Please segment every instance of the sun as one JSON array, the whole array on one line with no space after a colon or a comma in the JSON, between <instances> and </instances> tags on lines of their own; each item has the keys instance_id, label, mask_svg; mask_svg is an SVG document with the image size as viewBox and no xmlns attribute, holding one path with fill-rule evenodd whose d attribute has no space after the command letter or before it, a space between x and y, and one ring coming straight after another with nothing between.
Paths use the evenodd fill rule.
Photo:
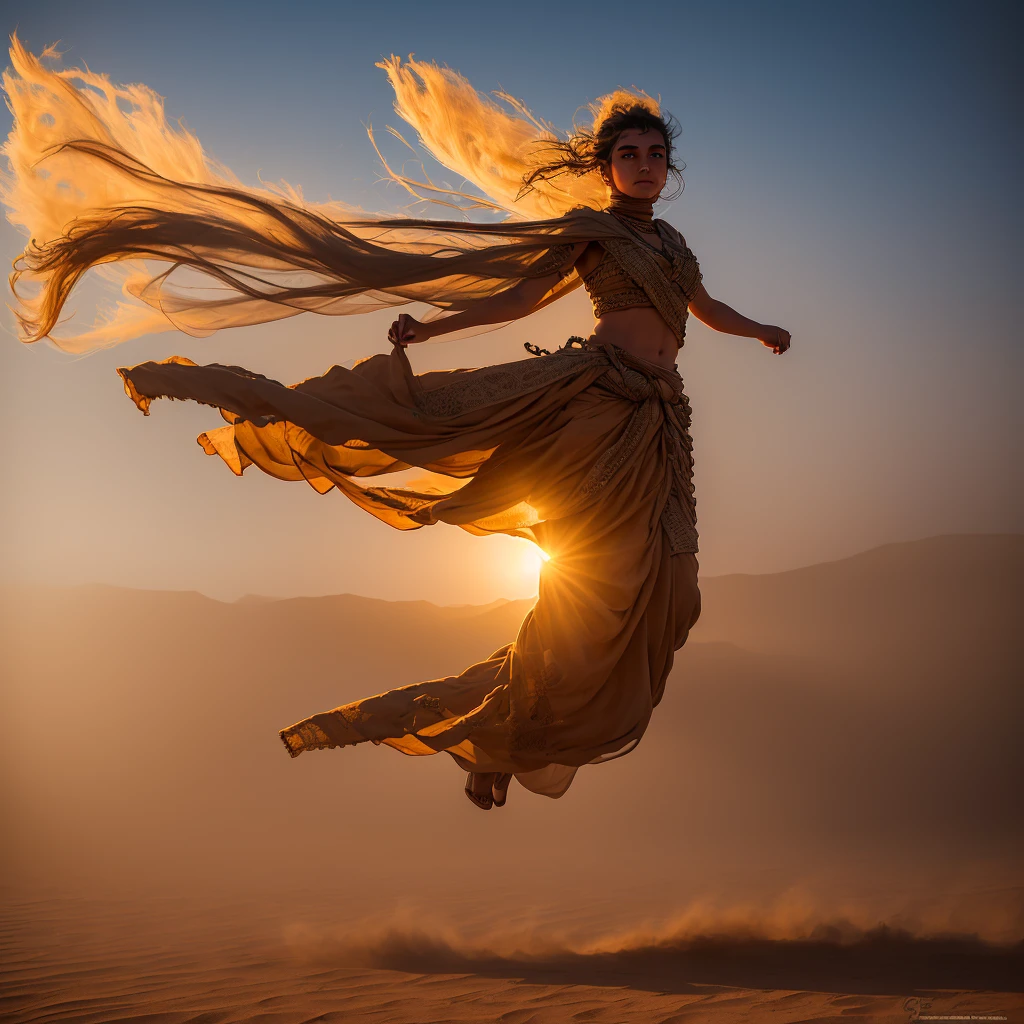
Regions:
<instances>
[{"instance_id":1,"label":"sun","mask_svg":"<svg viewBox=\"0 0 1024 1024\"><path fill-rule=\"evenodd\" d=\"M543 565L550 560L550 555L534 543L527 540L522 540L519 553L519 570L524 581L536 581L539 577Z\"/></svg>"}]
</instances>

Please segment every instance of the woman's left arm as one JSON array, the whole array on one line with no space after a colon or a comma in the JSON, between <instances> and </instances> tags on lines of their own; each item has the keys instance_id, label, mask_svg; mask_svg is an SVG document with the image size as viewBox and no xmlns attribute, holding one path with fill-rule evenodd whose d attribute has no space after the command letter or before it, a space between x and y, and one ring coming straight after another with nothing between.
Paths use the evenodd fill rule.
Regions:
<instances>
[{"instance_id":1,"label":"woman's left arm","mask_svg":"<svg viewBox=\"0 0 1024 1024\"><path fill-rule=\"evenodd\" d=\"M690 312L709 327L716 331L737 336L755 338L776 354L782 354L790 348L790 333L777 326L761 324L745 317L724 302L713 298L708 294L703 284L699 284L697 293L688 306Z\"/></svg>"}]
</instances>

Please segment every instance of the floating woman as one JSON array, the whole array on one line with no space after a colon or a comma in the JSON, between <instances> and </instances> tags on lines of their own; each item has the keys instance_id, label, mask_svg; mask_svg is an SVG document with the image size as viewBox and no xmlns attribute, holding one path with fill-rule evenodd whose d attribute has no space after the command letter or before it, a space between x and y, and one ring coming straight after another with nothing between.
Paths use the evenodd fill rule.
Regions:
<instances>
[{"instance_id":1,"label":"floating woman","mask_svg":"<svg viewBox=\"0 0 1024 1024\"><path fill-rule=\"evenodd\" d=\"M618 90L591 106L592 124L562 136L502 93L509 110L480 95L459 75L431 64L392 58L382 64L397 94L396 107L435 158L479 187L481 197L388 173L411 192L457 207L500 212L505 219L488 223L389 217L306 201L294 188L248 187L206 156L194 135L166 124L161 98L143 86L121 87L88 70L50 70L12 37L12 71L3 78L16 123L4 150L12 167L1 183L8 216L32 237L11 278L23 338L79 351L174 327L193 335L310 312L338 316L420 301L434 308L422 322L402 312L390 327L392 350L288 387L246 369L174 358L119 369L127 394L147 416L155 398L187 399L216 407L227 424L199 435L201 445L239 475L251 464L279 479L309 482L321 494L334 489L399 531L447 522L478 535L502 533L534 541L546 554L536 600L513 641L456 676L417 682L307 717L280 732L289 754L372 741L414 756L447 752L468 775L464 791L482 810L504 805L510 780L550 798L563 796L580 767L620 757L637 747L662 696L669 670L700 612L689 406L675 363L690 312L715 331L756 339L776 355L790 349L788 331L749 319L707 293L696 258L677 229L652 214L675 164L676 126L649 96ZM593 300L596 326L552 351L528 343L533 356L500 365L414 374L406 348L433 338L518 320L583 285ZM59 314L76 282L91 267L122 284L121 300L82 335L53 338ZM430 471L435 485L367 486L365 479L414 468ZM31 297L17 293L22 280L39 285Z\"/></svg>"}]
</instances>

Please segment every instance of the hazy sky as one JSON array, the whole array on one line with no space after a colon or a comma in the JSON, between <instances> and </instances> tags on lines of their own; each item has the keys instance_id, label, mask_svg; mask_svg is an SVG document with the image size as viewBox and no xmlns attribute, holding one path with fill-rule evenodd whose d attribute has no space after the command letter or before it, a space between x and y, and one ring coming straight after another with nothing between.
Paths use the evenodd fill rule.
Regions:
<instances>
[{"instance_id":1,"label":"hazy sky","mask_svg":"<svg viewBox=\"0 0 1024 1024\"><path fill-rule=\"evenodd\" d=\"M483 91L502 88L557 125L569 126L578 107L619 85L640 87L660 99L682 124L685 193L660 213L682 230L701 263L708 291L746 315L792 332L792 352L776 358L753 341L716 334L692 318L679 364L693 407L701 570L706 574L772 571L843 556L885 542L945 533L1020 531L1021 233L1021 79L1016 52L1024 22L1017 4L716 3L590 4L250 3L6 4L3 24L35 52L60 39L66 66L85 64L119 82L143 82L167 98L167 107L244 181L288 179L312 199L336 198L372 209L401 210L405 195L383 185L363 124L399 124L385 75L373 63L391 52L446 63ZM195 435L216 422L208 408L158 402L145 420L123 394L114 367L178 353L200 361L239 363L281 380L296 381L374 351L387 351L388 313L356 318L307 317L195 339L169 332L84 358L16 343L12 315L5 309L0 350L0 423L5 441L0 555L6 579L197 589L215 596L344 592L455 603L532 594L537 566L525 541L474 537L445 525L401 535L332 494L250 473L239 480L196 446ZM525 339L550 347L593 326L583 291L498 333L409 350L416 370L519 359ZM22 237L4 221L0 247L8 260L20 253Z\"/></svg>"}]
</instances>

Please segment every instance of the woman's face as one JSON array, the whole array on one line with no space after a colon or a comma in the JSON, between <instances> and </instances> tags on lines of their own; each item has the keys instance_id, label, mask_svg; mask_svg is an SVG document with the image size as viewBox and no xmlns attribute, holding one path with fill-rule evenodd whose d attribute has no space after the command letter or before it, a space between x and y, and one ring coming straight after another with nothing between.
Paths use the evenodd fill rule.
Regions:
<instances>
[{"instance_id":1,"label":"woman's face","mask_svg":"<svg viewBox=\"0 0 1024 1024\"><path fill-rule=\"evenodd\" d=\"M606 166L606 181L610 175L612 184L621 192L633 198L654 200L659 196L667 181L667 154L664 136L654 128L646 130L633 128L623 130L613 146L610 161Z\"/></svg>"}]
</instances>

